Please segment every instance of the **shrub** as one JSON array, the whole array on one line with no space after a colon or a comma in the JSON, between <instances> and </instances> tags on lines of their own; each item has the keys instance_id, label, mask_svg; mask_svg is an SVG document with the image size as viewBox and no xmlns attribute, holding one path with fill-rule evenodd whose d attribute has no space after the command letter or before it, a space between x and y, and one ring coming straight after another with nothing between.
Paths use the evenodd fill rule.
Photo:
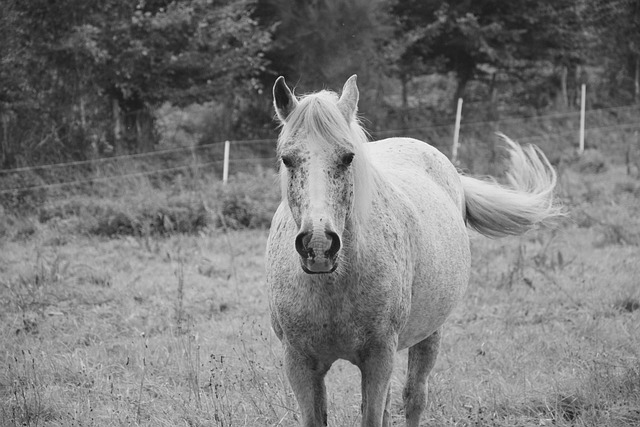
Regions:
<instances>
[{"instance_id":1,"label":"shrub","mask_svg":"<svg viewBox=\"0 0 640 427\"><path fill-rule=\"evenodd\" d=\"M225 226L233 229L248 228L269 228L273 214L277 208L280 198L279 187L272 173L260 170L256 175L240 174L229 181L227 185L221 186L215 204L217 208L217 226Z\"/></svg>"},{"instance_id":2,"label":"shrub","mask_svg":"<svg viewBox=\"0 0 640 427\"><path fill-rule=\"evenodd\" d=\"M110 237L121 235L162 235L174 233L196 233L210 224L209 215L201 201L176 199L167 198L165 205L154 201L126 203L116 200L104 210L100 214L95 222L84 227L90 234L100 235Z\"/></svg>"},{"instance_id":3,"label":"shrub","mask_svg":"<svg viewBox=\"0 0 640 427\"><path fill-rule=\"evenodd\" d=\"M4 239L19 240L26 239L36 233L37 229L37 224L30 217L21 217L5 213L5 212L0 205L0 239Z\"/></svg>"},{"instance_id":4,"label":"shrub","mask_svg":"<svg viewBox=\"0 0 640 427\"><path fill-rule=\"evenodd\" d=\"M577 170L582 173L598 174L607 171L608 165L603 154L599 151L594 149L587 149L576 159L574 165Z\"/></svg>"},{"instance_id":5,"label":"shrub","mask_svg":"<svg viewBox=\"0 0 640 427\"><path fill-rule=\"evenodd\" d=\"M196 233L210 226L236 228L267 228L279 202L279 189L272 170L257 169L254 174L239 174L232 177L226 185L217 180L203 177L188 189L181 185L173 186L165 183L158 189L144 182L126 189L123 194L118 195L115 191L111 194L73 195L49 200L38 209L38 220L43 223L50 223L68 231L110 237L122 235L165 235L173 233ZM4 227L0 223L0 235Z\"/></svg>"}]
</instances>

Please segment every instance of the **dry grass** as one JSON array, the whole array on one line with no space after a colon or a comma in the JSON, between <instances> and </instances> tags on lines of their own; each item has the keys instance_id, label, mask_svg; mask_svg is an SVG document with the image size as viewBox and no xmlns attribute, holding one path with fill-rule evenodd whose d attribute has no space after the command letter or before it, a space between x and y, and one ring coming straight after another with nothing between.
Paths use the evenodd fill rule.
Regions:
<instances>
[{"instance_id":1,"label":"dry grass","mask_svg":"<svg viewBox=\"0 0 640 427\"><path fill-rule=\"evenodd\" d=\"M280 345L270 329L263 260L266 230L224 230L208 227L193 235L124 236L114 239L75 233L54 224L29 223L29 232L1 241L0 264L0 426L83 426L138 425L161 426L297 426L297 407L283 372ZM567 171L563 178L565 199L574 219L559 230L534 232L524 237L494 241L473 237L474 269L468 294L448 322L440 357L430 380L429 408L424 426L634 426L640 423L640 240L639 203L630 180L614 165L596 176ZM356 367L340 362L329 372L329 423L335 426L359 425L359 375ZM407 352L399 353L393 381L393 425L403 424L401 396Z\"/></svg>"}]
</instances>

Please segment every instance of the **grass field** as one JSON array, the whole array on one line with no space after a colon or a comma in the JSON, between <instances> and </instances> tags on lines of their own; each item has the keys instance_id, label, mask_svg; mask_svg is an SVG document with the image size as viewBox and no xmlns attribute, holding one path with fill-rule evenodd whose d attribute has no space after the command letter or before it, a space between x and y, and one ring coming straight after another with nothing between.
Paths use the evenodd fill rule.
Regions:
<instances>
[{"instance_id":1,"label":"grass field","mask_svg":"<svg viewBox=\"0 0 640 427\"><path fill-rule=\"evenodd\" d=\"M159 233L107 236L88 233L88 227L70 228L73 217L43 222L25 219L7 223L0 247L0 426L296 426L297 406L283 372L280 344L270 329L263 257L267 233L266 229L236 230L211 224L189 234ZM539 230L519 238L492 240L472 235L473 271L468 294L446 324L441 354L430 379L429 405L422 424L430 426L640 426L640 182L627 176L623 166L611 165L595 174L568 167L562 174L559 191L572 217L556 230ZM336 363L328 376L329 426L359 426L359 371L347 363ZM404 425L401 392L404 379L406 352L399 353L393 376L393 425ZM77 222L90 214L75 213Z\"/></svg>"}]
</instances>

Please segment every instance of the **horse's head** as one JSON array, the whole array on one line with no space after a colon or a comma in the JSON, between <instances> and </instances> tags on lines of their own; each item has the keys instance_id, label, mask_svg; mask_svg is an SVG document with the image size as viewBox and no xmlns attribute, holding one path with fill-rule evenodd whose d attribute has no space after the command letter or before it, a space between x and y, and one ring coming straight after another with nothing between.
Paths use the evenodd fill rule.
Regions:
<instances>
[{"instance_id":1,"label":"horse's head","mask_svg":"<svg viewBox=\"0 0 640 427\"><path fill-rule=\"evenodd\" d=\"M345 84L340 98L333 92L323 91L297 99L286 85L283 77L277 78L273 90L275 110L283 126L278 143L278 153L282 163L280 172L283 196L298 227L298 233L293 243L300 257L302 269L309 274L330 273L336 270L343 245L345 229L354 224L358 193L363 185L362 168L366 167L363 147L366 137L356 118L358 95L355 74Z\"/></svg>"}]
</instances>

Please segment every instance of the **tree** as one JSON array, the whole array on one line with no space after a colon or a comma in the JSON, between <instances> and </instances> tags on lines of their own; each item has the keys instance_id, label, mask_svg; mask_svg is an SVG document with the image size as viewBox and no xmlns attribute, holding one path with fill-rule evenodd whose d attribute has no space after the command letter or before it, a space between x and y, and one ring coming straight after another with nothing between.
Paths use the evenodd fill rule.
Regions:
<instances>
[{"instance_id":1,"label":"tree","mask_svg":"<svg viewBox=\"0 0 640 427\"><path fill-rule=\"evenodd\" d=\"M250 16L252 5L250 0L221 1L187 0L178 2L145 2L126 10L114 9L110 18L90 27L81 27L81 35L74 47L91 55L97 74L99 85L113 105L116 141L120 130L133 129L136 149L149 149L155 138L149 132L154 128L150 108L164 102L180 105L213 100L225 102L232 109L234 101L260 89L257 76L264 68L265 62L261 51L270 40L269 33L260 29ZM124 116L124 127L119 125L119 110Z\"/></svg>"},{"instance_id":2,"label":"tree","mask_svg":"<svg viewBox=\"0 0 640 427\"><path fill-rule=\"evenodd\" d=\"M346 79L353 74L358 74L359 81L369 89L362 93L363 100L360 104L370 117L376 113L371 111L378 102L372 102L381 92L381 85L389 65L381 53L384 45L392 34L385 8L385 0L259 0L256 16L264 27L273 29L273 43L266 52L271 71L264 75L265 83L271 85L277 75L283 75L302 92L323 87L339 90Z\"/></svg>"},{"instance_id":3,"label":"tree","mask_svg":"<svg viewBox=\"0 0 640 427\"><path fill-rule=\"evenodd\" d=\"M20 47L19 38L20 27L19 22L20 18L15 5L15 1L8 0L3 8L3 12L0 16L0 37L3 41L0 45L0 121L2 128L0 138L0 167L10 167L15 161L14 152L9 135L9 125L13 115L12 106L20 101L21 88L26 87L26 80L23 72L25 55Z\"/></svg>"},{"instance_id":4,"label":"tree","mask_svg":"<svg viewBox=\"0 0 640 427\"><path fill-rule=\"evenodd\" d=\"M537 69L541 61L565 61L571 64L582 58L579 27L577 19L575 2L571 0L519 0L507 2L499 0L471 0L443 2L432 0L398 0L392 8L392 12L398 19L400 32L416 34L413 41L407 46L400 59L400 72L409 76L428 70L443 73L454 72L457 80L457 87L454 95L453 104L462 96L469 81L500 71L517 74L536 63Z\"/></svg>"},{"instance_id":5,"label":"tree","mask_svg":"<svg viewBox=\"0 0 640 427\"><path fill-rule=\"evenodd\" d=\"M3 3L2 23L3 41L0 52L2 64L0 75L0 91L3 134L2 156L4 167L10 167L48 157L53 160L61 142L68 135L70 127L68 101L75 93L74 78L57 66L63 61L58 49L60 37L86 9L84 2L70 1L69 9L79 12L61 16L58 4L35 0L31 2L10 1ZM72 142L67 148L72 152L76 148Z\"/></svg>"},{"instance_id":6,"label":"tree","mask_svg":"<svg viewBox=\"0 0 640 427\"><path fill-rule=\"evenodd\" d=\"M627 102L640 102L640 0L617 0L606 2L595 0L587 0L584 12L584 25L597 41L593 45L593 62L604 66L607 75L609 96L623 99Z\"/></svg>"},{"instance_id":7,"label":"tree","mask_svg":"<svg viewBox=\"0 0 640 427\"><path fill-rule=\"evenodd\" d=\"M135 2L120 0L62 0L58 1L38 0L23 2L7 0L0 18L0 33L4 36L0 51L2 67L0 71L0 111L4 130L2 160L8 166L85 157L92 151L97 140L110 139L117 151L150 150L155 142L153 109L164 101L179 105L214 100L233 107L242 99L251 98L260 87L257 77L266 65L262 52L269 41L269 32L261 29L251 17L254 0L151 0Z\"/></svg>"}]
</instances>

